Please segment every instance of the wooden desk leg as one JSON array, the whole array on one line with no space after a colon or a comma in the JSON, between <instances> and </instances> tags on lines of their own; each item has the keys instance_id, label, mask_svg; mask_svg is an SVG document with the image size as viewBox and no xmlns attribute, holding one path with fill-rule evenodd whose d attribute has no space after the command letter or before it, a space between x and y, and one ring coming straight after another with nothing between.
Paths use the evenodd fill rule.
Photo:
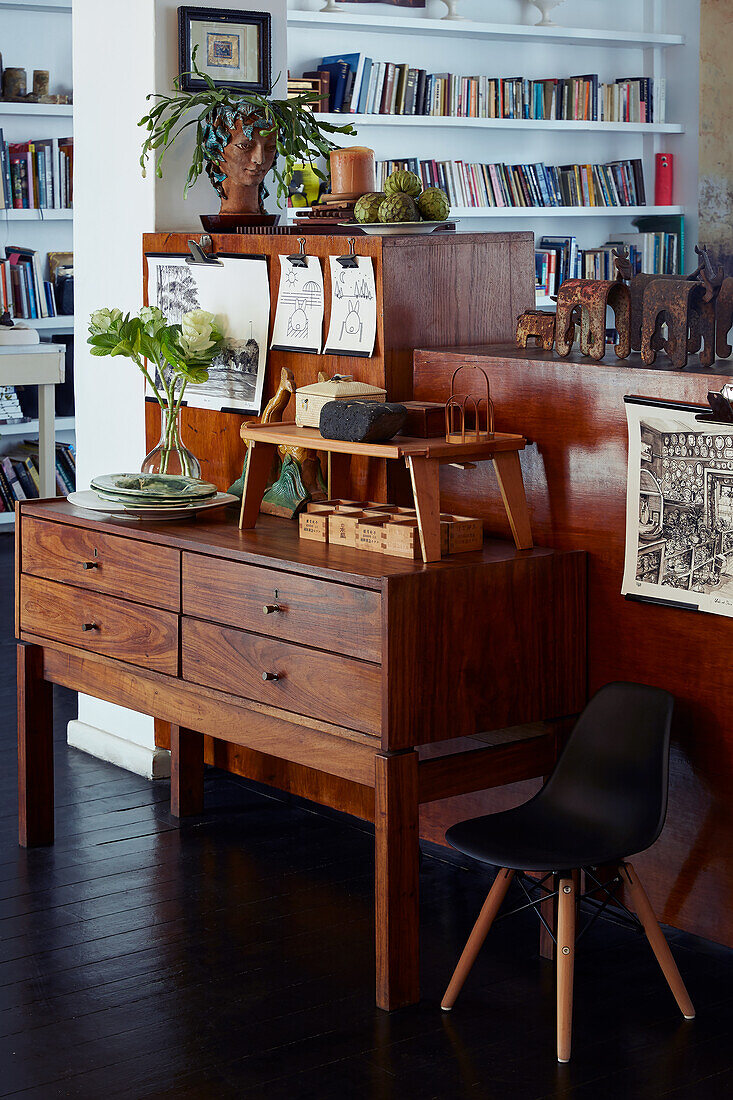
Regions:
<instances>
[{"instance_id":1,"label":"wooden desk leg","mask_svg":"<svg viewBox=\"0 0 733 1100\"><path fill-rule=\"evenodd\" d=\"M244 482L239 526L241 530L254 528L266 487L276 449L274 444L249 442L247 468Z\"/></svg>"},{"instance_id":2,"label":"wooden desk leg","mask_svg":"<svg viewBox=\"0 0 733 1100\"><path fill-rule=\"evenodd\" d=\"M375 758L375 907L376 997L377 1007L390 1011L419 1001L419 873L417 752L411 751L389 755L377 754Z\"/></svg>"},{"instance_id":3,"label":"wooden desk leg","mask_svg":"<svg viewBox=\"0 0 733 1100\"><path fill-rule=\"evenodd\" d=\"M516 451L497 453L492 460L498 481L504 505L517 549L531 549L533 545L531 525L523 480L519 455Z\"/></svg>"},{"instance_id":4,"label":"wooden desk leg","mask_svg":"<svg viewBox=\"0 0 733 1100\"><path fill-rule=\"evenodd\" d=\"M417 513L423 560L427 562L439 561L441 557L439 483L439 462L424 457L410 456L406 460L412 484L415 507Z\"/></svg>"},{"instance_id":5,"label":"wooden desk leg","mask_svg":"<svg viewBox=\"0 0 733 1100\"><path fill-rule=\"evenodd\" d=\"M197 815L203 812L204 751L203 744L203 734L193 730L171 724L171 814L176 817Z\"/></svg>"},{"instance_id":6,"label":"wooden desk leg","mask_svg":"<svg viewBox=\"0 0 733 1100\"><path fill-rule=\"evenodd\" d=\"M43 679L43 649L39 646L19 643L17 649L18 787L19 813L19 844L24 847L52 844L54 837L53 715L52 685Z\"/></svg>"}]
</instances>

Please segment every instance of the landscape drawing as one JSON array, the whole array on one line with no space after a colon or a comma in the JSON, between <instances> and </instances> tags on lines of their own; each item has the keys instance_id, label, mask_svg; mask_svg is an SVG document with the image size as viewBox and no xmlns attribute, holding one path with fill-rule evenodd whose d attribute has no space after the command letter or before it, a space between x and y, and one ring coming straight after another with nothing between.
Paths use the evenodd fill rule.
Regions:
<instances>
[{"instance_id":1,"label":"landscape drawing","mask_svg":"<svg viewBox=\"0 0 733 1100\"><path fill-rule=\"evenodd\" d=\"M183 256L148 256L148 301L162 309L170 323L180 323L185 312L199 308L213 313L225 336L222 351L212 363L207 383L187 386L184 401L187 406L216 409L229 409L258 414L261 410L268 341L270 298L267 261L260 257L221 257L220 264L188 264Z\"/></svg>"}]
</instances>

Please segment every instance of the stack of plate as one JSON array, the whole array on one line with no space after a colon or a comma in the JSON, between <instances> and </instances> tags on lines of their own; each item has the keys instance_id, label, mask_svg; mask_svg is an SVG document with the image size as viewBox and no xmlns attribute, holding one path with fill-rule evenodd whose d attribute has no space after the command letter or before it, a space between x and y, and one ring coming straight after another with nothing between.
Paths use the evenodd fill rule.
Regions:
<instances>
[{"instance_id":1,"label":"stack of plate","mask_svg":"<svg viewBox=\"0 0 733 1100\"><path fill-rule=\"evenodd\" d=\"M191 514L200 510L230 503L238 499L231 494L219 493L213 484L182 475L162 474L125 473L98 476L91 481L91 491L71 493L68 498L71 503L87 509L138 518L172 519Z\"/></svg>"}]
</instances>

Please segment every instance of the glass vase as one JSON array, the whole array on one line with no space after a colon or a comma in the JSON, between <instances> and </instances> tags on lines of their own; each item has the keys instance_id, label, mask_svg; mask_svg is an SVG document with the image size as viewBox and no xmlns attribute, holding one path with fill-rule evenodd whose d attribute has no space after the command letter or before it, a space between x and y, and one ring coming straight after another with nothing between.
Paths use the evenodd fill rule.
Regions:
<instances>
[{"instance_id":1,"label":"glass vase","mask_svg":"<svg viewBox=\"0 0 733 1100\"><path fill-rule=\"evenodd\" d=\"M146 457L141 468L141 472L182 475L197 479L201 478L201 467L199 462L190 450L182 443L180 435L180 410L161 404L161 437L159 442Z\"/></svg>"}]
</instances>

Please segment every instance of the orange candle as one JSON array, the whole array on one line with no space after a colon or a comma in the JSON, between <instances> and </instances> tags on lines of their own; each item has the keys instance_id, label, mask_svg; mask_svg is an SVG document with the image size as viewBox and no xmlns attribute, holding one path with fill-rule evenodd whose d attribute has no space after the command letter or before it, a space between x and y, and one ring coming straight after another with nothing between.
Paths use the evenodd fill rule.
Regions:
<instances>
[{"instance_id":1,"label":"orange candle","mask_svg":"<svg viewBox=\"0 0 733 1100\"><path fill-rule=\"evenodd\" d=\"M376 190L375 154L371 148L354 146L332 150L330 154L331 190L333 195L356 197Z\"/></svg>"}]
</instances>

